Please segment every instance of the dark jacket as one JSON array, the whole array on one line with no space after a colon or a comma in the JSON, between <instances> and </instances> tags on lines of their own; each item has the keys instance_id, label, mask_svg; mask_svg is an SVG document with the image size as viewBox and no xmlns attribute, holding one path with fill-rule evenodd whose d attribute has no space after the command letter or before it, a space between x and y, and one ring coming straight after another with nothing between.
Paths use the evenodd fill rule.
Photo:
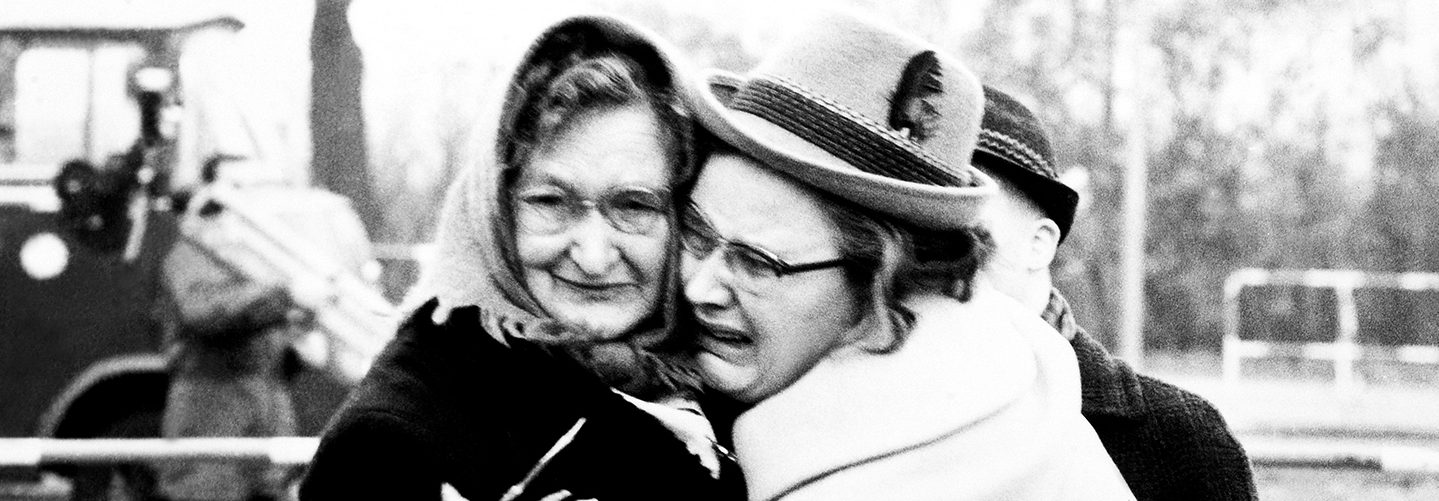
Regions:
<instances>
[{"instance_id":1,"label":"dark jacket","mask_svg":"<svg viewBox=\"0 0 1439 501\"><path fill-rule=\"evenodd\" d=\"M1203 398L1157 379L1135 373L1127 364L1110 356L1102 346L1080 328L1071 341L1079 362L1082 392L1082 413L1088 420L1138 500L1201 500L1206 501L1257 499L1250 463L1244 451L1217 410Z\"/></svg>"},{"instance_id":2,"label":"dark jacket","mask_svg":"<svg viewBox=\"0 0 1439 501\"><path fill-rule=\"evenodd\" d=\"M571 444L555 456L518 499L537 499L565 488L578 500L742 499L743 487L732 474L716 482L673 434L650 415L634 407L577 364L550 357L533 344L512 338L508 348L484 332L477 307L457 309L442 327L430 321L436 303L432 300L404 325L327 430L300 490L301 500L439 499L442 484L448 483L469 500L496 500L525 474L582 416L588 420Z\"/></svg>"}]
</instances>

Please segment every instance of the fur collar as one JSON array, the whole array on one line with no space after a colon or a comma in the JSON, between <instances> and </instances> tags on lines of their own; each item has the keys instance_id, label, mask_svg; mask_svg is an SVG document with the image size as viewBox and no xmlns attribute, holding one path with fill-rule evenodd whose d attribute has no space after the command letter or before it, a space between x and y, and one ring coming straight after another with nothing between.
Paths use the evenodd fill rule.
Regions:
<instances>
[{"instance_id":1,"label":"fur collar","mask_svg":"<svg viewBox=\"0 0 1439 501\"><path fill-rule=\"evenodd\" d=\"M1042 329L1052 335L1052 330L1035 316L1023 314L1018 304L994 290L981 288L967 304L937 296L914 298L905 303L916 315L915 326L898 352L877 355L849 347L831 354L792 386L762 402L741 416L735 424L735 446L753 499L768 499L840 470L943 440L1000 412L1019 399L1034 385L1038 372L1035 354L1020 329Z\"/></svg>"}]
</instances>

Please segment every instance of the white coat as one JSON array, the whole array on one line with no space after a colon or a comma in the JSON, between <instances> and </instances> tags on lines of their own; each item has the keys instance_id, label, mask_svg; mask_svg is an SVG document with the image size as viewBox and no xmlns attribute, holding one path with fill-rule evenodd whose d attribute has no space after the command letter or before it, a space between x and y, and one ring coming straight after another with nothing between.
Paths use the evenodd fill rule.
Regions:
<instances>
[{"instance_id":1,"label":"white coat","mask_svg":"<svg viewBox=\"0 0 1439 501\"><path fill-rule=\"evenodd\" d=\"M969 303L938 296L917 297L904 302L916 315L916 322L900 350L882 355L847 346L831 354L787 389L763 401L739 418L734 429L736 455L744 471L751 500L1125 500L1134 498L1089 423L1081 416L1079 374L1075 354L1063 338L1034 314L1024 312L1018 303L990 288L978 287Z\"/></svg>"}]
</instances>

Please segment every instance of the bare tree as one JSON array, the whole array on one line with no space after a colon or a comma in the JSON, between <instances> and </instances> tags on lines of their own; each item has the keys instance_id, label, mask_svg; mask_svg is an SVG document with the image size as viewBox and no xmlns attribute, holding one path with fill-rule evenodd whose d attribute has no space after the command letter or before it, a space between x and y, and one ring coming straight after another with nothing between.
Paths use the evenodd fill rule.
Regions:
<instances>
[{"instance_id":1,"label":"bare tree","mask_svg":"<svg viewBox=\"0 0 1439 501\"><path fill-rule=\"evenodd\" d=\"M311 126L313 146L312 168L313 178L318 185L351 199L372 239L381 231L380 214L369 174L364 118L360 104L363 63L360 51L353 38L348 18L350 0L317 0L311 42L312 77Z\"/></svg>"}]
</instances>

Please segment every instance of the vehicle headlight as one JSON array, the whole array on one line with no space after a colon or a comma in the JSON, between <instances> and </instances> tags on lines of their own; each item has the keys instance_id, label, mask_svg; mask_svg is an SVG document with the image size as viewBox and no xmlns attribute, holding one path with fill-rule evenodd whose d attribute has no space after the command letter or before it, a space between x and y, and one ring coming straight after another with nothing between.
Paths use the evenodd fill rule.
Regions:
<instances>
[{"instance_id":1,"label":"vehicle headlight","mask_svg":"<svg viewBox=\"0 0 1439 501\"><path fill-rule=\"evenodd\" d=\"M60 237L53 233L46 232L33 235L23 243L19 253L19 257L22 268L30 277L36 280L48 280L61 274L68 265L69 255L68 247Z\"/></svg>"}]
</instances>

